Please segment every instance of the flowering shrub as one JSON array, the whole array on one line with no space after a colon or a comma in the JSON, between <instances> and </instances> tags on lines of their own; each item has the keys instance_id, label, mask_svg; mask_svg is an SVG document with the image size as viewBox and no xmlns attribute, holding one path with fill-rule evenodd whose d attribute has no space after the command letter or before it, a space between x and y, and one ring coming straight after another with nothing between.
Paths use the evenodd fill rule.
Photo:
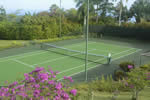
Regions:
<instances>
[{"instance_id":1,"label":"flowering shrub","mask_svg":"<svg viewBox=\"0 0 150 100\"><path fill-rule=\"evenodd\" d=\"M19 98L19 100L70 100L74 98L77 94L77 90L76 89L72 89L68 86L66 85L70 82L74 82L73 81L71 77L66 77L65 75L64 80L68 83L64 85L63 83L59 82L55 79L58 72L53 72L50 68L48 73L44 68L37 67L36 69L29 73L25 73L24 75L25 79L20 82L15 82L11 84L7 87L6 88L2 87L0 90L0 100L2 99L11 100L15 100Z\"/></svg>"},{"instance_id":2,"label":"flowering shrub","mask_svg":"<svg viewBox=\"0 0 150 100\"><path fill-rule=\"evenodd\" d=\"M128 72L128 78L124 79L123 81L125 85L126 86L131 90L132 94L132 100L138 100L139 91L140 93L147 85L148 87L149 79L149 73L146 72L146 71L139 69L141 68L138 68L131 70L131 72Z\"/></svg>"},{"instance_id":3,"label":"flowering shrub","mask_svg":"<svg viewBox=\"0 0 150 100\"><path fill-rule=\"evenodd\" d=\"M150 72L145 74L147 75L147 80L150 80Z\"/></svg>"},{"instance_id":4,"label":"flowering shrub","mask_svg":"<svg viewBox=\"0 0 150 100\"><path fill-rule=\"evenodd\" d=\"M135 66L133 62L126 61L128 62L121 62L119 65L120 68L125 72L129 72L130 70L135 68Z\"/></svg>"}]
</instances>

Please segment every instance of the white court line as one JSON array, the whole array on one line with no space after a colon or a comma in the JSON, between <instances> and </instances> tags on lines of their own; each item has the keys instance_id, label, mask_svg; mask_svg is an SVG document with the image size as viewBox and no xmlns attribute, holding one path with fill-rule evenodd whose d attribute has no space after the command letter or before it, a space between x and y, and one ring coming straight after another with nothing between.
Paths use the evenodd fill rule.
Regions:
<instances>
[{"instance_id":1,"label":"white court line","mask_svg":"<svg viewBox=\"0 0 150 100\"><path fill-rule=\"evenodd\" d=\"M112 44L106 43L105 44L103 40L103 43L101 42L95 42L93 43L104 44L106 45L107 44L108 45L115 46L123 48L129 48L127 49L132 48L134 47L122 46L114 44L110 43ZM136 49L140 49L138 48L133 48ZM91 42L93 42L92 40Z\"/></svg>"},{"instance_id":2,"label":"white court line","mask_svg":"<svg viewBox=\"0 0 150 100\"><path fill-rule=\"evenodd\" d=\"M71 68L67 70L65 70L59 73L60 74L64 72L70 71L70 70L78 68L81 66L86 65L84 64L81 65L73 68ZM126 52L130 51L134 48L127 50L114 54L112 57L116 55L118 55L125 52ZM103 58L101 59L95 61L100 61L105 59L107 58ZM90 64L94 62L89 62L91 63L87 63Z\"/></svg>"},{"instance_id":3,"label":"white court line","mask_svg":"<svg viewBox=\"0 0 150 100\"><path fill-rule=\"evenodd\" d=\"M0 60L2 60L2 59L6 59L6 61L11 60L11 57L16 57L17 60L17 57L22 56L27 57L23 55L30 54L30 53L32 54L32 53L35 53L36 54L37 53L37 54L41 52L44 52L43 50L33 51L33 52L23 53L24 54L14 55L14 56L3 57L3 58L0 58ZM78 46L82 45L80 43L73 44L68 46L77 45ZM87 44L99 43L98 42L89 41L90 43ZM115 46L118 46L118 47L123 47L123 46L118 46L118 45L111 44ZM105 44L105 43L102 43L102 44ZM131 47L128 47L128 48L131 48ZM7 58L10 58L10 59L7 59ZM0 62L3 62L3 61L0 61ZM109 43L108 45L110 45ZM137 49L136 47L135 49ZM14 60L15 58L13 58ZM106 43L107 44L107 43ZM78 45L77 44L78 44ZM80 44L80 45L79 44ZM127 48L127 47L126 48ZM46 52L46 51L45 51ZM4 61L5 61L5 60Z\"/></svg>"},{"instance_id":4,"label":"white court line","mask_svg":"<svg viewBox=\"0 0 150 100\"><path fill-rule=\"evenodd\" d=\"M51 62L62 59L72 56L77 55L79 55L79 53L75 53L75 54L68 56L61 57L51 60L50 60L36 64L33 64L33 66L46 63ZM93 51L97 49L91 49L93 50L87 50L89 51Z\"/></svg>"},{"instance_id":5,"label":"white court line","mask_svg":"<svg viewBox=\"0 0 150 100\"><path fill-rule=\"evenodd\" d=\"M23 62L16 59L14 59L12 60L18 63L22 64L31 68L35 68L34 67L28 64Z\"/></svg>"},{"instance_id":6,"label":"white court line","mask_svg":"<svg viewBox=\"0 0 150 100\"><path fill-rule=\"evenodd\" d=\"M85 43L83 42L79 43L77 43L76 42L75 47L77 46L81 46ZM69 46L75 45L73 44L71 45L67 45L63 47L65 47L71 49L69 48L74 48L74 46L72 47ZM91 43L87 43L90 44L94 44L92 41ZM83 44L82 45L82 43L83 43Z\"/></svg>"},{"instance_id":7,"label":"white court line","mask_svg":"<svg viewBox=\"0 0 150 100\"><path fill-rule=\"evenodd\" d=\"M39 50L41 51L36 51L36 53L34 52L24 53L19 55L12 56L0 58L0 61L1 59L10 58L10 59L3 60L1 61L0 62L3 62L8 61L14 59L19 59L32 56L35 55L43 54L44 53L48 52L50 51L45 51L41 50L43 51ZM72 45L79 46L83 46L80 44L81 45L77 44L79 45L73 44L68 46L74 46ZM24 56L22 55L29 54L30 54L31 53L31 55ZM16 58L11 58L9 57L14 57ZM91 44L92 44L92 43L91 42ZM32 53L33 53L33 54L32 55ZM21 57L20 58L20 56L21 56Z\"/></svg>"},{"instance_id":8,"label":"white court line","mask_svg":"<svg viewBox=\"0 0 150 100\"><path fill-rule=\"evenodd\" d=\"M143 49L139 49L135 51L126 55L118 57L119 58L115 58L111 61L115 61L116 60L124 57L135 53L141 51Z\"/></svg>"},{"instance_id":9,"label":"white court line","mask_svg":"<svg viewBox=\"0 0 150 100\"><path fill-rule=\"evenodd\" d=\"M34 65L30 65L21 61L20 61L16 59L8 59L11 60L12 60L16 62L24 65L29 67L34 68ZM37 53L39 54L38 55L41 54L48 52L49 51L44 51L46 52ZM26 56L27 57L35 55L37 55L37 54L35 54ZM18 59L23 57L17 57ZM95 50L97 49L93 49L90 51ZM76 45L79 46L83 46L81 45ZM1 61L0 62L3 62L5 61ZM4 60L7 61L9 60ZM53 59L52 61L54 61ZM67 55L67 57L68 57L68 56ZM63 58L64 58L64 57L63 56ZM58 60L58 59L57 58L57 60ZM51 61L50 60L50 62L51 62ZM37 64L36 63L36 65L37 65Z\"/></svg>"},{"instance_id":10,"label":"white court line","mask_svg":"<svg viewBox=\"0 0 150 100\"><path fill-rule=\"evenodd\" d=\"M113 59L112 61L114 61L127 56L135 53L141 51L140 49L138 50L136 50L136 51L123 56ZM103 64L98 64L100 65L97 65L93 67L87 68L87 70L89 70L93 68L98 67ZM84 70L81 71L70 75L68 76L73 76L80 73L84 71Z\"/></svg>"},{"instance_id":11,"label":"white court line","mask_svg":"<svg viewBox=\"0 0 150 100\"><path fill-rule=\"evenodd\" d=\"M31 54L38 52L36 53L41 52L43 51L39 50L37 51L25 53L20 54L11 56L5 57L0 58L0 60L3 59L5 59L13 57L24 56L22 55L33 53Z\"/></svg>"},{"instance_id":12,"label":"white court line","mask_svg":"<svg viewBox=\"0 0 150 100\"><path fill-rule=\"evenodd\" d=\"M129 55L137 52L141 51L141 49L139 49L135 51L123 56L117 57L119 58L115 58L111 61L114 61L121 58ZM81 71L70 75L68 76L72 76L80 73L84 71L84 70ZM87 70L97 67L103 64L98 64L100 65L97 65L93 67L88 68ZM74 68L70 68L72 69L79 68L79 66L78 66ZM71 71L69 69L66 71L62 71L64 72ZM84 64L82 65L80 65L80 67L84 65L86 65ZM60 79L58 80L60 80L64 79L62 78ZM99 59L99 60L103 60L104 58L103 59ZM61 74L61 73L62 72L58 73ZM128 51L127 49L126 52ZM123 52L125 52L124 50ZM119 52L118 54L120 54ZM116 55L117 55L117 54L116 53ZM98 60L97 59L97 61L98 61ZM89 63L88 64L89 66Z\"/></svg>"},{"instance_id":13,"label":"white court line","mask_svg":"<svg viewBox=\"0 0 150 100\"><path fill-rule=\"evenodd\" d=\"M113 55L112 56L118 55L128 51L134 50L134 48L131 48L131 49L120 52Z\"/></svg>"},{"instance_id":14,"label":"white court line","mask_svg":"<svg viewBox=\"0 0 150 100\"><path fill-rule=\"evenodd\" d=\"M78 68L86 64L82 64L82 65L68 69L60 72L59 74L70 71L71 70ZM107 58L103 58L95 61L101 61ZM88 62L88 65L93 63L94 62L90 62L89 64Z\"/></svg>"},{"instance_id":15,"label":"white court line","mask_svg":"<svg viewBox=\"0 0 150 100\"><path fill-rule=\"evenodd\" d=\"M107 53L117 53L115 52L104 50L99 49L99 51ZM90 48L90 47L89 46L89 48ZM98 48L97 47L97 49L98 49Z\"/></svg>"},{"instance_id":16,"label":"white court line","mask_svg":"<svg viewBox=\"0 0 150 100\"><path fill-rule=\"evenodd\" d=\"M43 51L43 52L35 54L33 54L25 56L13 58L0 61L1 62L3 62L15 59L19 59L32 56L37 55L43 54L49 52L47 51Z\"/></svg>"}]
</instances>

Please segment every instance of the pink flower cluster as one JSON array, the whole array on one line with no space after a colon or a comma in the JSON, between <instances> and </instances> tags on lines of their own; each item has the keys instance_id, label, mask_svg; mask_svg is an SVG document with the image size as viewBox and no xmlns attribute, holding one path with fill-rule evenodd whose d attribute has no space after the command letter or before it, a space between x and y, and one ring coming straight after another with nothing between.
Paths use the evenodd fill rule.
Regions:
<instances>
[{"instance_id":1,"label":"pink flower cluster","mask_svg":"<svg viewBox=\"0 0 150 100\"><path fill-rule=\"evenodd\" d=\"M147 80L150 80L150 72L145 74L147 74Z\"/></svg>"},{"instance_id":2,"label":"pink flower cluster","mask_svg":"<svg viewBox=\"0 0 150 100\"><path fill-rule=\"evenodd\" d=\"M19 97L23 99L32 100L72 100L70 99L77 95L77 90L75 89L71 89L62 83L61 82L57 82L57 80L55 79L58 72L54 72L50 69L48 73L44 68L40 67L37 67L36 69L29 73L25 73L24 75L25 79L23 81L19 82L15 82L11 84L7 87L6 88L2 87L0 90L0 100L4 98L5 99L12 100L16 100L17 97ZM69 82L73 82L72 78L70 77L64 77L64 79L68 81L69 79Z\"/></svg>"},{"instance_id":3,"label":"pink flower cluster","mask_svg":"<svg viewBox=\"0 0 150 100\"><path fill-rule=\"evenodd\" d=\"M133 69L133 66L132 65L128 65L128 69Z\"/></svg>"}]
</instances>

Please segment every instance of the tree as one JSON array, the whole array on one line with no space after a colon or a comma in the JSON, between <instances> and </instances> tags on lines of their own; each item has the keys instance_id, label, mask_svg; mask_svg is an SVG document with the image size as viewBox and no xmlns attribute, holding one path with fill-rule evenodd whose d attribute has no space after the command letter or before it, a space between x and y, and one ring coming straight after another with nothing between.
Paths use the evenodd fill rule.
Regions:
<instances>
[{"instance_id":1,"label":"tree","mask_svg":"<svg viewBox=\"0 0 150 100\"><path fill-rule=\"evenodd\" d=\"M48 11L43 11L41 12L40 12L36 15L39 16L49 16L50 15Z\"/></svg>"},{"instance_id":2,"label":"tree","mask_svg":"<svg viewBox=\"0 0 150 100\"><path fill-rule=\"evenodd\" d=\"M126 2L129 0L120 0L117 6L117 9L119 9L119 27L121 24L121 18L122 20L121 16L122 18L122 13L124 5L123 6L123 1L127 1ZM117 1L118 1L119 0L117 0Z\"/></svg>"},{"instance_id":3,"label":"tree","mask_svg":"<svg viewBox=\"0 0 150 100\"><path fill-rule=\"evenodd\" d=\"M108 0L93 0L94 7L95 6L96 6L95 10L96 14L96 23L98 23L98 20L99 16L103 17L103 18L107 16L107 14L111 14L114 8L113 9L113 5L112 1Z\"/></svg>"},{"instance_id":4,"label":"tree","mask_svg":"<svg viewBox=\"0 0 150 100\"><path fill-rule=\"evenodd\" d=\"M71 21L76 22L78 22L77 10L74 8L72 8L68 10L65 12L65 17Z\"/></svg>"},{"instance_id":5,"label":"tree","mask_svg":"<svg viewBox=\"0 0 150 100\"><path fill-rule=\"evenodd\" d=\"M50 10L50 15L53 16L59 16L60 14L61 9L55 4L51 5L51 6L49 10Z\"/></svg>"},{"instance_id":6,"label":"tree","mask_svg":"<svg viewBox=\"0 0 150 100\"><path fill-rule=\"evenodd\" d=\"M22 15L18 15L21 13L21 9L16 10L14 13L7 14L7 20L11 22L20 22L20 21L22 17Z\"/></svg>"},{"instance_id":7,"label":"tree","mask_svg":"<svg viewBox=\"0 0 150 100\"><path fill-rule=\"evenodd\" d=\"M150 5L150 0L136 0L132 6L131 5L130 12L132 18L134 16L136 20L137 23L140 23L141 21L141 19L145 19L146 21L150 21L150 11L149 13Z\"/></svg>"},{"instance_id":8,"label":"tree","mask_svg":"<svg viewBox=\"0 0 150 100\"><path fill-rule=\"evenodd\" d=\"M6 11L3 6L0 6L0 21L6 20Z\"/></svg>"},{"instance_id":9,"label":"tree","mask_svg":"<svg viewBox=\"0 0 150 100\"><path fill-rule=\"evenodd\" d=\"M130 15L129 11L126 6L122 8L122 12L121 17L120 16L120 10L118 9L115 10L115 15L118 20L119 18L120 17L121 18L120 21L121 19L120 23L122 21L127 22L129 17L130 17Z\"/></svg>"},{"instance_id":10,"label":"tree","mask_svg":"<svg viewBox=\"0 0 150 100\"><path fill-rule=\"evenodd\" d=\"M149 81L148 79L147 81L147 74L146 76L147 71L142 70L139 68L135 68L137 69L132 69L131 72L129 72L127 73L128 77L126 80L126 83L125 81L127 88L128 86L131 91L132 93L132 100L138 100L139 93L148 85Z\"/></svg>"},{"instance_id":11,"label":"tree","mask_svg":"<svg viewBox=\"0 0 150 100\"><path fill-rule=\"evenodd\" d=\"M88 0L75 0L76 4L77 2L76 7L78 8L78 12L77 12L79 19L79 20L83 25L83 31L86 32L86 28L88 16L87 17L88 7ZM90 14L89 15L94 15L94 10L95 12L93 2L94 1L90 0L89 3L89 12ZM91 13L92 13L93 14L91 14ZM90 19L90 18L89 17L89 19Z\"/></svg>"},{"instance_id":12,"label":"tree","mask_svg":"<svg viewBox=\"0 0 150 100\"><path fill-rule=\"evenodd\" d=\"M87 0L75 0L76 4L77 2L76 6L78 9L78 15L81 20L86 19L87 13ZM90 13L94 13L94 8L93 1L90 1L89 10Z\"/></svg>"}]
</instances>

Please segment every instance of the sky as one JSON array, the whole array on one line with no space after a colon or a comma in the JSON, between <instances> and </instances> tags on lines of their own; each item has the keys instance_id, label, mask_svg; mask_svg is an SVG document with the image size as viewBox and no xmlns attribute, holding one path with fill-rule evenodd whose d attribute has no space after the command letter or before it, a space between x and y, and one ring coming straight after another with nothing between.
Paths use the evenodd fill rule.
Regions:
<instances>
[{"instance_id":1,"label":"sky","mask_svg":"<svg viewBox=\"0 0 150 100\"><path fill-rule=\"evenodd\" d=\"M48 10L51 5L53 4L57 4L59 7L60 2L60 0L5 0L0 0L0 5L1 5L5 8L7 13L11 13L14 12L19 9L26 11L36 12ZM75 8L75 4L76 5L74 1L74 0L61 0L61 1L62 1L62 8L66 9ZM133 2L136 0L128 0L128 3L127 4L129 8Z\"/></svg>"}]
</instances>

